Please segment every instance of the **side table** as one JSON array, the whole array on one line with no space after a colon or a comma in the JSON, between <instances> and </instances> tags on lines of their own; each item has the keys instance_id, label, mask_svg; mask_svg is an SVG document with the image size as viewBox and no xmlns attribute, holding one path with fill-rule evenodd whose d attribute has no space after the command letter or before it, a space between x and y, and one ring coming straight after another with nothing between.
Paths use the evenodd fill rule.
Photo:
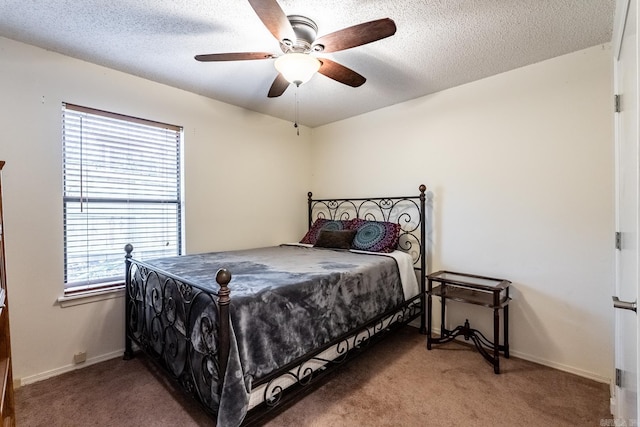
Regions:
<instances>
[{"instance_id":1,"label":"side table","mask_svg":"<svg viewBox=\"0 0 640 427\"><path fill-rule=\"evenodd\" d=\"M466 340L471 339L482 356L493 365L495 374L500 374L499 353L503 351L504 357L509 358L508 329L508 305L511 299L509 295L509 287L511 282L507 280L442 270L428 275L427 304L427 349L431 350L433 344L442 344L448 342L462 334ZM480 331L471 328L467 318L464 325L458 326L452 330L447 330L445 326L445 313L447 300L479 305L493 309L494 314L493 331L493 342L486 338ZM440 297L441 303L441 329L440 337L436 338L432 336L432 296ZM500 309L503 309L503 345L500 344ZM434 282L440 284L433 288Z\"/></svg>"}]
</instances>

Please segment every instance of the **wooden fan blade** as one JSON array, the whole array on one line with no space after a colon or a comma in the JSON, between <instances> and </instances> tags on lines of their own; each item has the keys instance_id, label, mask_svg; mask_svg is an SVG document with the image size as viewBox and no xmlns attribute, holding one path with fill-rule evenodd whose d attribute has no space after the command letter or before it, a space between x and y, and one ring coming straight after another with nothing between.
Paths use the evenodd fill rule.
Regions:
<instances>
[{"instance_id":1,"label":"wooden fan blade","mask_svg":"<svg viewBox=\"0 0 640 427\"><path fill-rule=\"evenodd\" d=\"M249 3L265 26L277 40L281 42L286 39L295 42L296 38L294 31L286 15L276 0L249 0Z\"/></svg>"},{"instance_id":2,"label":"wooden fan blade","mask_svg":"<svg viewBox=\"0 0 640 427\"><path fill-rule=\"evenodd\" d=\"M269 91L268 96L270 98L281 96L285 91L288 87L290 83L287 81L281 73L279 73L272 84Z\"/></svg>"},{"instance_id":3,"label":"wooden fan blade","mask_svg":"<svg viewBox=\"0 0 640 427\"><path fill-rule=\"evenodd\" d=\"M336 81L352 87L358 87L365 83L366 78L354 71L334 61L324 58L319 58L322 64L318 72Z\"/></svg>"},{"instance_id":4,"label":"wooden fan blade","mask_svg":"<svg viewBox=\"0 0 640 427\"><path fill-rule=\"evenodd\" d=\"M323 36L314 41L313 46L322 45L324 46L323 52L329 53L344 50L376 41L393 35L396 31L396 26L393 20L387 18L383 18L349 27Z\"/></svg>"},{"instance_id":5,"label":"wooden fan blade","mask_svg":"<svg viewBox=\"0 0 640 427\"><path fill-rule=\"evenodd\" d=\"M210 54L196 55L195 58L196 60L205 62L212 61L225 61L248 60L252 60L269 59L274 57L274 55L270 53L262 52L240 52L236 53L226 53Z\"/></svg>"}]
</instances>

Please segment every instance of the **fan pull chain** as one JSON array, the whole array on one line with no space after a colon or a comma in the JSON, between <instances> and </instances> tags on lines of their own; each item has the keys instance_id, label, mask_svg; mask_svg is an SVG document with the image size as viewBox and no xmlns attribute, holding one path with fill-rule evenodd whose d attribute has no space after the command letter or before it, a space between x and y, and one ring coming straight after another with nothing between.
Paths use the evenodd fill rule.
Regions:
<instances>
[{"instance_id":1,"label":"fan pull chain","mask_svg":"<svg viewBox=\"0 0 640 427\"><path fill-rule=\"evenodd\" d=\"M296 129L297 135L298 137L299 135L299 128L298 124L299 114L298 90L299 85L296 85L295 94L295 108L294 106L295 111L294 128Z\"/></svg>"}]
</instances>

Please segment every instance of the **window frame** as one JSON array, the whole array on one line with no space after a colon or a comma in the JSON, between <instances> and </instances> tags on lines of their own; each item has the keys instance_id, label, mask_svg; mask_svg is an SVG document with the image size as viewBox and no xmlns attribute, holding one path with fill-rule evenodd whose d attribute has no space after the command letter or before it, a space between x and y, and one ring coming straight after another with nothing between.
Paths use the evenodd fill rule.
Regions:
<instances>
[{"instance_id":1,"label":"window frame","mask_svg":"<svg viewBox=\"0 0 640 427\"><path fill-rule=\"evenodd\" d=\"M123 198L117 195L94 198L94 205L107 206L111 204L126 204L127 208L122 208L123 213L131 206L144 204L148 205L171 206L175 213L168 216L171 223L175 228L175 252L166 256L181 255L184 249L184 227L183 190L184 176L183 157L184 132L183 127L77 105L69 103L62 103L62 152L63 192L62 196L63 208L63 267L64 273L63 296L57 300L64 306L63 302L85 297L105 296L111 298L114 291L123 294L124 282L124 248L122 252L122 274L98 279L90 279L75 281L69 281L69 275L68 246L70 238L68 232L68 212L70 203L85 203L90 206L91 198L71 194L73 190L68 190L67 175L72 168L67 168L71 157L67 157L67 148L74 144L68 143L65 135L67 110L73 114L81 113L119 121L122 124L130 123L164 129L171 132L176 141L175 166L176 170L171 179L175 179L175 199L144 197ZM86 232L84 242L91 242L91 232ZM81 147L85 137L80 135ZM107 182L113 183L112 178L107 178ZM84 165L85 160L81 158L80 163ZM168 214L162 212L162 219ZM92 261L87 261L87 265L91 265ZM135 226L130 228L135 231Z\"/></svg>"}]
</instances>

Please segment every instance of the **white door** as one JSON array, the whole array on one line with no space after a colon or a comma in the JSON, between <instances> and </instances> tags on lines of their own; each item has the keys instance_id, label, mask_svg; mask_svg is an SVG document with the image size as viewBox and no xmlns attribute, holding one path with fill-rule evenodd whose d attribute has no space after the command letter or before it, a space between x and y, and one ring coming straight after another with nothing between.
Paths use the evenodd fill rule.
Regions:
<instances>
[{"instance_id":1,"label":"white door","mask_svg":"<svg viewBox=\"0 0 640 427\"><path fill-rule=\"evenodd\" d=\"M619 112L615 113L616 149L617 154L616 205L617 229L620 234L617 256L617 268L614 303L615 308L615 347L616 381L614 400L614 416L624 425L637 425L638 415L638 319L635 309L638 294L639 276L639 226L640 214L638 205L640 196L639 176L638 105L638 49L637 26L638 17L637 0L617 0L613 42L614 68L614 84L616 93L619 97Z\"/></svg>"}]
</instances>

